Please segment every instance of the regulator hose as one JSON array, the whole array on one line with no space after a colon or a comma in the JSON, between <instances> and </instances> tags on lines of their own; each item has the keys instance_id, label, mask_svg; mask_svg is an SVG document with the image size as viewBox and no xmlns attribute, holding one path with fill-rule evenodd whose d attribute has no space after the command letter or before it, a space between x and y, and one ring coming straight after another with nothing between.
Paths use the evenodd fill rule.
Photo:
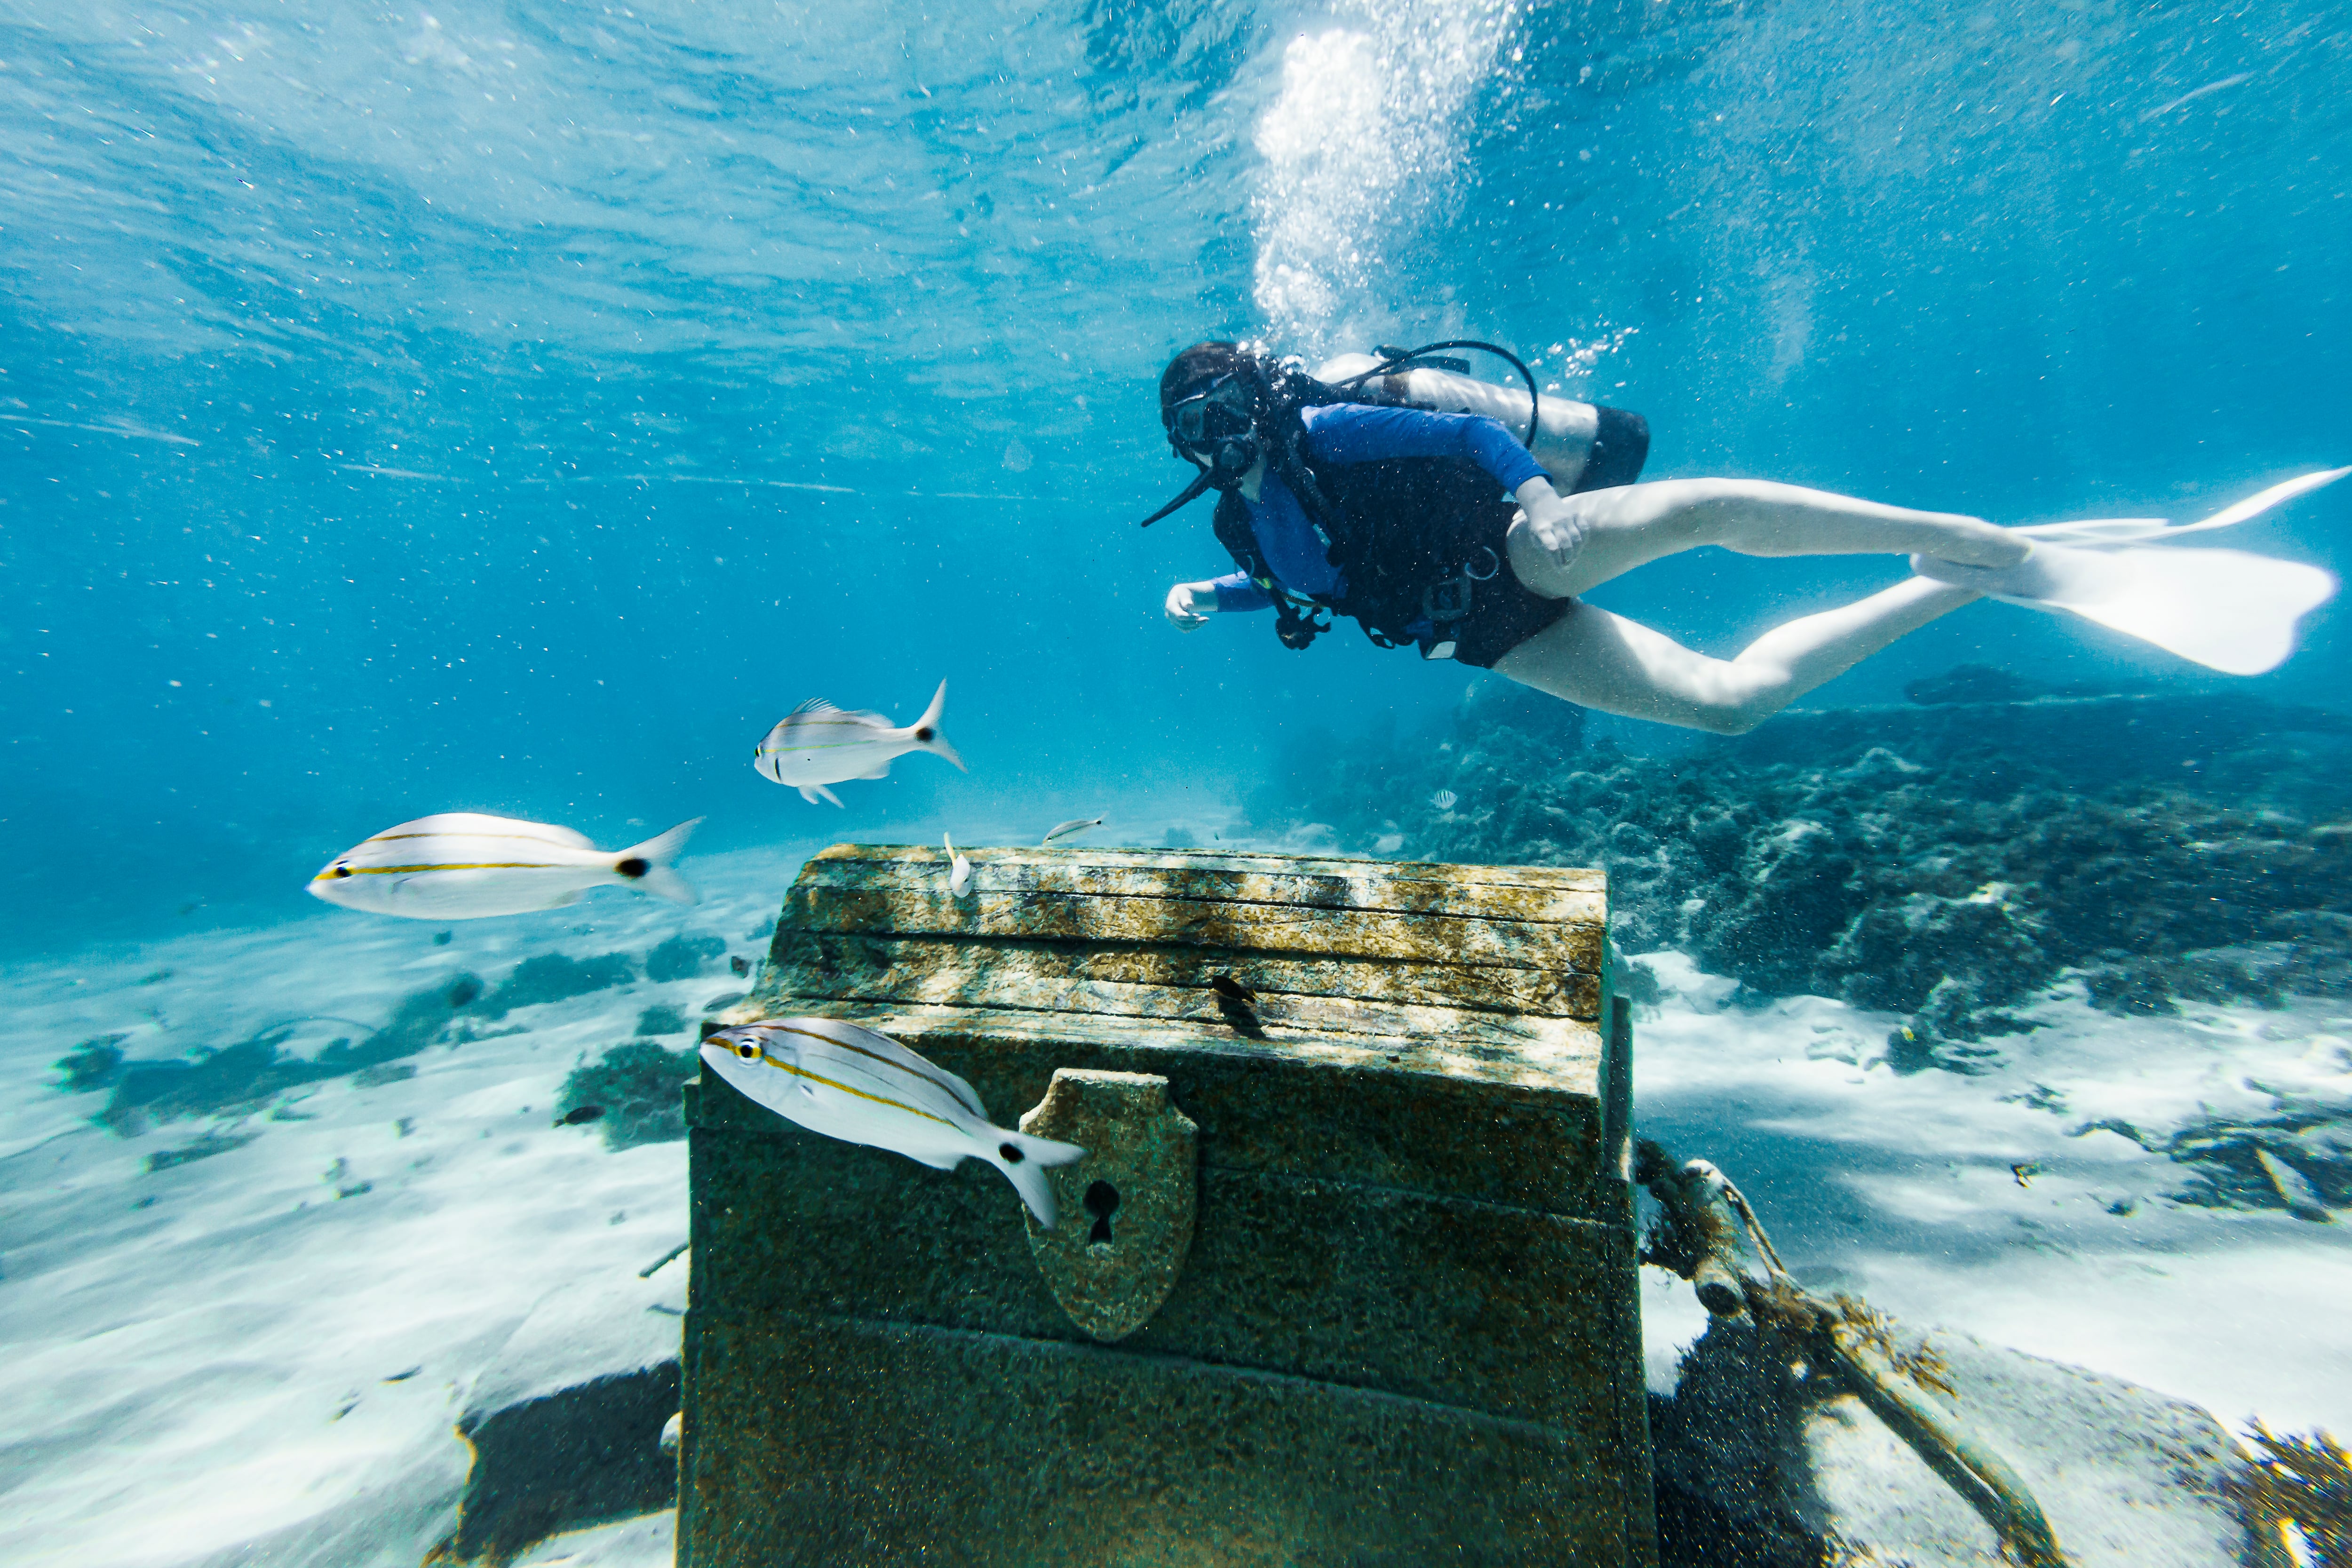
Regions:
<instances>
[{"instance_id":1,"label":"regulator hose","mask_svg":"<svg viewBox=\"0 0 2352 1568\"><path fill-rule=\"evenodd\" d=\"M1526 383L1530 395L1530 416L1525 444L1532 450L1539 426L1539 390L1530 369L1513 353L1494 343L1475 340L1451 340L1424 345L1391 358L1359 374L1334 384L1344 390L1442 350L1460 348L1483 351L1512 363Z\"/></svg>"}]
</instances>

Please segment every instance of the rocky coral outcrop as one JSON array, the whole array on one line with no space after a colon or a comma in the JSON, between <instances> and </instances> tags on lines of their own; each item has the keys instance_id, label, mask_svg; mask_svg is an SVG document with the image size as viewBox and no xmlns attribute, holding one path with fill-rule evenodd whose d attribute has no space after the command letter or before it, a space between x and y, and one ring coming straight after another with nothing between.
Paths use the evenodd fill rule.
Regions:
<instances>
[{"instance_id":1,"label":"rocky coral outcrop","mask_svg":"<svg viewBox=\"0 0 2352 1568\"><path fill-rule=\"evenodd\" d=\"M1945 700L1984 695L1988 672L1961 671L1919 686L1927 700L1903 707L1781 715L1751 735L1652 757L1584 744L1579 710L1518 690L1481 694L1424 743L1355 747L1343 764L1291 769L1306 798L1273 792L1251 803L1259 823L1328 823L1346 849L1443 860L1599 865L1610 871L1618 945L1626 952L1677 947L1759 997L1813 993L1908 1016L1890 1055L1898 1068L1968 1071L1984 1058L1983 1042L2028 1026L2018 1010L2068 970L2082 971L2095 1005L2120 1011L2166 1011L2184 999L2276 1002L2286 993L2352 994L2352 718L2322 710L2207 694L2038 695L1997 701Z\"/></svg>"}]
</instances>

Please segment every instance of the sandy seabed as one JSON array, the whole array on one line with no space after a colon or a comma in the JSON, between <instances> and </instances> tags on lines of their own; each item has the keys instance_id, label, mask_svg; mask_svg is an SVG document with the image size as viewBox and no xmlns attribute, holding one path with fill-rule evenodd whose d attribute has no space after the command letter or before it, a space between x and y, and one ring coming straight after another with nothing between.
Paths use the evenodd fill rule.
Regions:
<instances>
[{"instance_id":1,"label":"sandy seabed","mask_svg":"<svg viewBox=\"0 0 2352 1568\"><path fill-rule=\"evenodd\" d=\"M413 1564L451 1531L468 1458L455 1420L675 1351L687 1263L639 1274L686 1238L686 1144L673 1141L608 1152L597 1128L555 1125L559 1087L572 1068L631 1037L646 1010L667 1005L689 1019L741 983L718 959L700 976L535 1005L405 1060L415 1071L329 1078L251 1107L121 1134L92 1121L106 1095L61 1091L54 1064L81 1040L118 1034L133 1059L178 1058L292 1025L282 1049L304 1056L375 1027L406 996L468 972L494 983L531 954L643 953L674 933L709 933L755 963L796 857L747 852L691 860L705 902L691 910L603 893L565 910L444 928L323 910L265 930L203 934L10 967L0 1044L0 1560L23 1565ZM2214 1113L2256 1115L2280 1093L2352 1098L2352 1005L2296 1000L2282 1010L2196 1005L2173 1017L2117 1018L2058 988L1988 1074L1894 1073L1883 1059L1895 1018L1808 996L1750 1010L1731 1005L1733 986L1670 952L1646 957L1664 993L1637 1024L1637 1130L1740 1181L1801 1279L1817 1289L1852 1290L1912 1323L1946 1326L2198 1401L2231 1426L2258 1413L2275 1426L2352 1428L2352 1350L2340 1327L2352 1290L2352 1226L2176 1203L2184 1168L2097 1121L2157 1131ZM621 1568L669 1561L670 1517L665 1513L543 1542L523 1563ZM1680 1280L1643 1271L1650 1384L1663 1393L1704 1317Z\"/></svg>"}]
</instances>

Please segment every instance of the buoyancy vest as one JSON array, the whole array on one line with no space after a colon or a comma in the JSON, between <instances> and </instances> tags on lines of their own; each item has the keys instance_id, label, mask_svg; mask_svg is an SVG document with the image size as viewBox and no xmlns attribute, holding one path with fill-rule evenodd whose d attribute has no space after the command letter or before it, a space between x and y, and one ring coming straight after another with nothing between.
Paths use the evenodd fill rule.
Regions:
<instances>
[{"instance_id":1,"label":"buoyancy vest","mask_svg":"<svg viewBox=\"0 0 2352 1568\"><path fill-rule=\"evenodd\" d=\"M1255 424L1269 471L1292 491L1344 584L1341 596L1309 602L1357 620L1375 645L1390 648L1413 640L1416 623L1443 628L1449 601L1445 590L1464 576L1489 577L1502 565L1496 549L1517 509L1495 479L1475 461L1460 458L1402 458L1349 464L1313 463L1306 457L1306 408L1359 401L1286 366L1252 387ZM1327 626L1275 579L1256 540L1245 501L1230 489L1219 497L1213 521L1215 534L1244 573L1275 600L1277 636L1288 647L1305 648Z\"/></svg>"}]
</instances>

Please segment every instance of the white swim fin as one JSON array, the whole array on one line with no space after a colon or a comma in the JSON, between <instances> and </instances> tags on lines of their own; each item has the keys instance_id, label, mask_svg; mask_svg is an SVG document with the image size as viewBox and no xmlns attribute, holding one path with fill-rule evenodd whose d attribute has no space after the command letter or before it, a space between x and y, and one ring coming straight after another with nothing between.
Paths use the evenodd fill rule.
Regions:
<instances>
[{"instance_id":1,"label":"white swim fin","mask_svg":"<svg viewBox=\"0 0 2352 1568\"><path fill-rule=\"evenodd\" d=\"M2318 567L2238 551L2189 549L2147 544L2095 549L2038 542L2028 561L2011 568L1972 568L1923 558L1914 561L1921 574L2032 607L2072 612L2224 673L2256 676L2276 668L2293 652L2297 620L2334 595L2336 577Z\"/></svg>"},{"instance_id":2,"label":"white swim fin","mask_svg":"<svg viewBox=\"0 0 2352 1568\"><path fill-rule=\"evenodd\" d=\"M844 805L824 784L799 785L799 793L804 801L810 804L818 804L821 800L841 808Z\"/></svg>"},{"instance_id":3,"label":"white swim fin","mask_svg":"<svg viewBox=\"0 0 2352 1568\"><path fill-rule=\"evenodd\" d=\"M2232 526L2352 472L2339 468L2309 473L2271 487L2195 524L2175 528L2158 519L2106 519L2026 527L2014 531L2036 542L2028 560L2008 568L1978 568L1915 556L1912 563L1918 574L2032 607L2069 611L2227 674L2256 675L2276 668L2293 651L2297 621L2334 595L2337 580L2320 567L2238 551L2176 548L2169 542L2182 535Z\"/></svg>"}]
</instances>

